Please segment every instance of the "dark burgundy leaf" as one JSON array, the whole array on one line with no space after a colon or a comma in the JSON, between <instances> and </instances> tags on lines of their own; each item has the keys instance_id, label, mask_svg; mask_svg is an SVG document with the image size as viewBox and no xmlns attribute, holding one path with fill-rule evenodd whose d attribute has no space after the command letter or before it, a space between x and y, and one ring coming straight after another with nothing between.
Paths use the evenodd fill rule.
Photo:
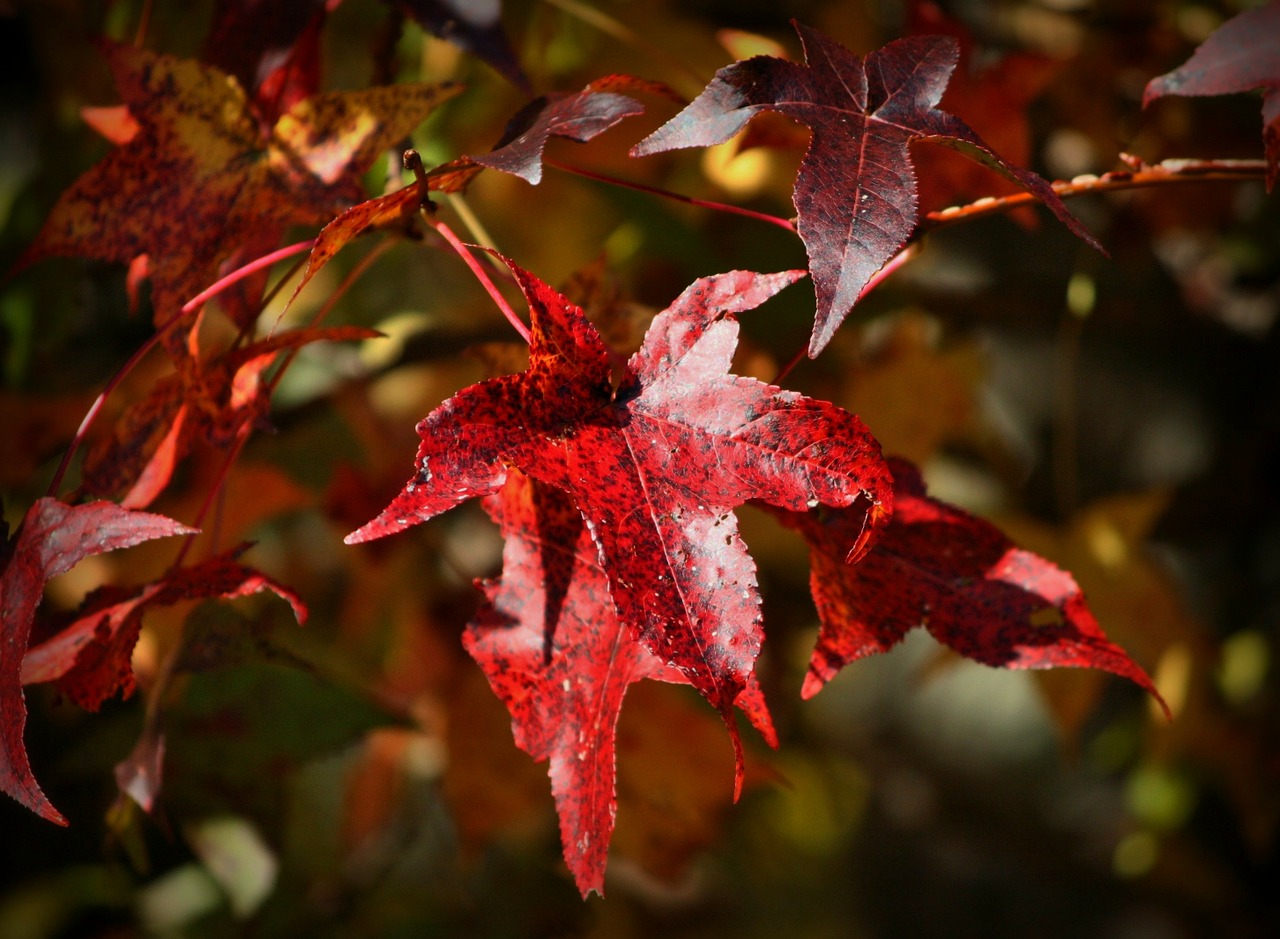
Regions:
<instances>
[{"instance_id":1,"label":"dark burgundy leaf","mask_svg":"<svg viewBox=\"0 0 1280 939\"><path fill-rule=\"evenodd\" d=\"M1105 636L1072 577L1048 561L1018 547L990 523L928 496L917 469L905 460L889 460L894 477L894 514L887 528L861 561L851 565L845 561L850 546L861 536L865 519L860 507L795 514L773 513L801 533L810 545L811 585L822 626L802 691L809 698L850 661L889 650L911 629L922 625L938 640L966 657L990 666L1006 668L1084 667L1101 669L1131 679L1165 705L1146 673Z\"/></svg>"},{"instance_id":2,"label":"dark burgundy leaf","mask_svg":"<svg viewBox=\"0 0 1280 939\"><path fill-rule=\"evenodd\" d=\"M813 358L825 347L873 275L903 246L917 223L917 189L908 144L922 138L948 145L994 168L1040 198L1078 236L1100 249L1092 235L1069 213L1050 185L1035 173L1010 164L989 148L963 121L936 108L959 56L956 41L949 37L913 37L897 40L863 58L812 29L794 22L805 50L806 65L761 55L722 68L696 100L631 150L635 157L683 147L716 145L729 139L762 110L777 111L811 127L812 138L798 174L793 195L800 235L806 246L817 299L817 313L808 353Z\"/></svg>"},{"instance_id":3,"label":"dark burgundy leaf","mask_svg":"<svg viewBox=\"0 0 1280 939\"><path fill-rule=\"evenodd\" d=\"M1267 190L1271 190L1280 174L1280 0L1272 0L1265 5L1244 11L1221 26L1202 43L1182 66L1149 82L1144 92L1143 105L1166 95L1195 96L1216 96L1260 89L1262 93L1263 133L1267 163Z\"/></svg>"},{"instance_id":4,"label":"dark burgundy leaf","mask_svg":"<svg viewBox=\"0 0 1280 939\"><path fill-rule=\"evenodd\" d=\"M32 624L47 581L69 570L85 557L135 545L151 539L195 532L189 528L163 516L126 510L110 502L95 502L73 507L52 498L41 498L27 512L0 579L0 613L4 626L0 647L0 789L48 820L66 825L65 819L50 803L32 776L22 737L27 714L21 684L21 674Z\"/></svg>"},{"instance_id":5,"label":"dark burgundy leaf","mask_svg":"<svg viewBox=\"0 0 1280 939\"><path fill-rule=\"evenodd\" d=\"M652 90L652 84L626 76L616 75L590 83L583 91L573 94L552 94L535 99L519 111L509 123L500 141L490 153L474 158L476 163L518 176L535 185L541 181L543 151L550 135L565 137L580 142L588 141L628 117L643 113L643 106L619 90Z\"/></svg>"}]
</instances>

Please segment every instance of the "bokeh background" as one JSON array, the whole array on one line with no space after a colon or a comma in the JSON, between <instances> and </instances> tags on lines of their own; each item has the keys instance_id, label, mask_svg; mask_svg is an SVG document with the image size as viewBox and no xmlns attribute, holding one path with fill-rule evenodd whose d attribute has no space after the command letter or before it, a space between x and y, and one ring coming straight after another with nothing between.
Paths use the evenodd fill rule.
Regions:
<instances>
[{"instance_id":1,"label":"bokeh background","mask_svg":"<svg viewBox=\"0 0 1280 939\"><path fill-rule=\"evenodd\" d=\"M376 326L390 339L309 350L288 372L270 420L237 461L218 504L219 545L254 539L248 560L300 592L313 614L300 630L277 599L183 606L150 615L134 659L141 693L87 715L42 687L29 688L27 741L38 778L73 824L59 830L6 800L0 804L0 937L10 938L169 936L1050 937L1268 937L1279 932L1280 702L1275 663L1280 623L1280 203L1257 181L1170 186L1072 200L1111 254L1094 253L1041 211L987 218L930 233L919 256L858 307L825 355L796 369L787 384L858 412L887 450L921 463L933 493L992 519L1019 542L1074 572L1108 634L1149 671L1176 713L1166 724L1134 686L1098 673L1003 673L953 659L920 631L890 655L854 664L808 703L797 693L816 631L803 544L750 508L739 513L760 569L768 639L760 673L784 742L777 753L752 740L748 792L731 806L732 752L716 715L687 688L634 685L619 725L619 811L605 899L580 900L563 867L545 771L513 746L507 714L457 640L477 601L472 579L497 573L501 543L475 505L382 543L348 549L340 537L376 513L411 471L415 422L456 389L520 362L511 332L455 257L428 242L374 235L347 248L305 291L287 321L305 322L373 249L383 252L338 300L327 322ZM913 29L963 35L966 55L945 101L1009 158L1060 180L1119 168L1118 156L1259 158L1259 97L1170 98L1141 109L1142 90L1246 4L1160 0L967 0L938 8L866 0L505 0L501 20L536 91L571 91L615 71L661 80L692 97L720 66L771 43L798 59L793 16L863 54ZM637 341L647 319L697 276L738 268L769 271L805 265L800 242L776 228L551 170L538 188L491 171L440 211L551 283L572 283L620 347ZM0 260L8 270L64 188L109 148L79 118L80 107L118 101L93 37L133 38L145 16L147 47L188 56L200 52L213 3L10 1L0 7ZM122 268L68 258L21 271L0 289L0 490L11 527L43 489L93 396L152 331L147 311L130 313ZM345 0L329 16L323 43L324 86L356 89L382 77L465 80L469 89L414 135L428 165L491 148L524 96L494 71L374 0ZM625 151L676 108L660 100L588 146L553 142L551 156L623 178L786 216L798 149L736 145L631 161ZM136 744L156 667L184 621L198 653L163 705L167 745L163 791L154 818L118 799L112 769ZM808 340L813 299L796 287L745 321L737 371L768 379ZM51 585L44 615L72 608L92 585L157 576L175 549L163 543L93 559ZM1009 191L1002 179L923 143L914 147L926 210ZM217 453L195 452L155 510L187 520L216 482ZM99 432L166 369L154 356L119 389ZM368 179L372 194L400 181L382 165Z\"/></svg>"}]
</instances>

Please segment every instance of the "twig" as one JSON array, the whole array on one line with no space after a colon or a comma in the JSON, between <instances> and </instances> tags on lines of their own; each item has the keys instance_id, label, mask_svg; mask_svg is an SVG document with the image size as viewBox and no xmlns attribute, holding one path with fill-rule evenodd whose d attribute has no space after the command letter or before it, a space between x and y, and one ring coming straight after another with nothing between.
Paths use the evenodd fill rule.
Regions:
<instances>
[{"instance_id":1,"label":"twig","mask_svg":"<svg viewBox=\"0 0 1280 939\"><path fill-rule=\"evenodd\" d=\"M1092 194L1172 184L1182 184L1212 181L1238 181L1265 178L1266 164L1261 160L1215 160L1169 159L1152 166L1129 154L1120 154L1121 158L1131 169L1108 172L1099 176L1090 174L1076 177L1069 181L1058 181L1051 184L1056 193L1064 199ZM932 230L972 219L1009 211L1040 202L1032 193L1022 192L1000 197L986 197L969 204L927 213L921 221L921 230Z\"/></svg>"}]
</instances>

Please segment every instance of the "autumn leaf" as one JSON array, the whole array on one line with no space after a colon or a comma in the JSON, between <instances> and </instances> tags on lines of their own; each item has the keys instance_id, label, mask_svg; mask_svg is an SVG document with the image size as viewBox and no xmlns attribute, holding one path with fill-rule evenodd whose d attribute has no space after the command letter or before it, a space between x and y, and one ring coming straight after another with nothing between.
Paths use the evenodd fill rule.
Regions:
<instances>
[{"instance_id":1,"label":"autumn leaf","mask_svg":"<svg viewBox=\"0 0 1280 939\"><path fill-rule=\"evenodd\" d=\"M1032 135L1027 110L1061 69L1061 62L1037 53L1013 51L992 57L989 50L977 44L965 24L948 16L933 1L921 0L910 5L908 13L909 33L916 35L940 34L955 37L960 58L940 103L979 135L988 146L1011 164L1024 167L1032 161ZM1007 180L994 179L983 166L943 151L932 150L915 154L922 210L940 209L964 199L1016 192L1017 185Z\"/></svg>"},{"instance_id":2,"label":"autumn leaf","mask_svg":"<svg viewBox=\"0 0 1280 939\"><path fill-rule=\"evenodd\" d=\"M633 157L686 147L723 144L762 110L775 111L808 125L813 134L794 186L793 199L798 215L798 230L807 250L818 306L808 354L815 358L829 341L873 275L903 246L917 223L917 188L908 145L921 138L948 145L1004 174L1038 197L1077 235L1101 250L1095 239L1067 210L1050 185L1038 175L1000 158L964 121L936 108L958 59L958 44L950 37L910 37L897 40L862 58L816 31L793 21L805 49L806 65L759 55L720 69L710 84L691 104L632 149Z\"/></svg>"},{"instance_id":3,"label":"autumn leaf","mask_svg":"<svg viewBox=\"0 0 1280 939\"><path fill-rule=\"evenodd\" d=\"M262 372L276 361L279 351L294 350L315 341L348 341L379 336L377 331L357 326L307 328L278 334L229 351L159 379L146 396L127 407L110 436L99 441L87 455L82 468L83 484L87 491L102 496L120 496L121 505L127 508L145 508L166 488L178 463L188 454L196 441L202 439L215 446L226 446L243 428L264 417L268 406L267 387L261 380Z\"/></svg>"},{"instance_id":4,"label":"autumn leaf","mask_svg":"<svg viewBox=\"0 0 1280 939\"><path fill-rule=\"evenodd\" d=\"M148 254L157 326L183 325L166 334L168 349L180 360L192 355L185 345L195 314L180 315L182 305L215 279L219 263L242 244L293 224L321 225L365 197L358 178L380 153L403 138L441 102L457 93L457 86L416 84L319 95L303 100L281 116L265 139L240 85L222 72L199 63L120 45L107 45L104 50L122 97L140 129L64 192L36 239L19 261L21 266L54 255L85 256L124 264Z\"/></svg>"},{"instance_id":5,"label":"autumn leaf","mask_svg":"<svg viewBox=\"0 0 1280 939\"><path fill-rule=\"evenodd\" d=\"M0 655L0 789L47 820L66 825L66 820L52 805L33 778L23 741L27 710L21 686L21 672L34 617L46 583L53 577L66 572L86 557L135 545L155 538L194 533L193 529L162 516L130 511L108 502L89 503L73 507L49 497L37 500L27 512L15 542L9 548L7 562L0 578L0 609L4 626Z\"/></svg>"},{"instance_id":6,"label":"autumn leaf","mask_svg":"<svg viewBox=\"0 0 1280 939\"><path fill-rule=\"evenodd\" d=\"M535 479L571 494L596 544L619 618L650 653L682 671L732 726L731 708L751 676L763 637L754 565L739 535L733 508L752 498L795 511L819 504L846 506L861 496L877 504L890 497L889 480L875 440L856 417L829 404L727 373L739 329L732 314L753 308L803 275L795 271L767 275L737 271L697 281L656 318L614 391L607 348L581 311L537 278L508 262L530 305L532 324L529 370L464 388L420 422L417 472L383 513L345 539L354 544L400 531L467 501L499 491L512 465Z\"/></svg>"},{"instance_id":7,"label":"autumn leaf","mask_svg":"<svg viewBox=\"0 0 1280 939\"><path fill-rule=\"evenodd\" d=\"M625 75L614 75L592 81L579 93L545 95L532 101L513 116L497 145L487 154L473 158L478 164L515 175L535 185L541 181L543 151L550 136L564 137L580 142L589 141L626 118L643 113L643 106L623 92L647 92L669 97L675 95L666 86Z\"/></svg>"},{"instance_id":8,"label":"autumn leaf","mask_svg":"<svg viewBox=\"0 0 1280 939\"><path fill-rule=\"evenodd\" d=\"M1267 4L1243 11L1213 32L1181 67L1151 80L1146 86L1143 98L1144 109L1154 100L1168 95L1191 96L1215 96L1258 90L1262 91L1263 134L1267 163L1267 191L1271 190L1280 176L1280 55L1276 52L1280 39L1280 0L1272 0Z\"/></svg>"},{"instance_id":9,"label":"autumn leaf","mask_svg":"<svg viewBox=\"0 0 1280 939\"><path fill-rule=\"evenodd\" d=\"M311 279L345 246L365 233L375 230L398 231L402 234L415 231L414 221L420 209L429 203L430 193L436 191L448 193L465 190L473 179L482 172L482 167L469 157L461 157L426 172L423 181L417 180L401 189L367 200L349 208L325 225L313 244L302 276L287 303L291 305Z\"/></svg>"},{"instance_id":10,"label":"autumn leaf","mask_svg":"<svg viewBox=\"0 0 1280 939\"><path fill-rule=\"evenodd\" d=\"M911 629L923 625L935 639L968 658L992 667L1038 669L1068 667L1097 668L1130 679L1165 705L1146 673L1105 636L1072 577L1046 560L1016 546L990 523L928 496L918 470L905 460L889 460L894 479L894 517L866 557L852 566L844 562L849 544L862 533L862 518L854 509L821 510L803 514L773 513L804 536L810 547L811 587L822 626L801 694L812 698L845 664L890 649Z\"/></svg>"},{"instance_id":11,"label":"autumn leaf","mask_svg":"<svg viewBox=\"0 0 1280 939\"><path fill-rule=\"evenodd\" d=\"M299 624L306 620L306 606L292 590L235 559L249 546L243 546L189 567L174 569L157 582L131 587L110 586L97 589L84 600L70 625L29 649L20 669L22 685L53 681L68 698L87 710L96 711L108 697L118 692L126 698L133 693L134 679L130 662L146 610L189 600L242 597L268 589L289 603Z\"/></svg>"},{"instance_id":12,"label":"autumn leaf","mask_svg":"<svg viewBox=\"0 0 1280 939\"><path fill-rule=\"evenodd\" d=\"M559 816L565 860L581 893L602 892L606 859L616 811L615 731L624 696L630 685L644 677L683 684L688 678L638 644L618 620L599 553L585 522L567 493L511 471L501 490L484 502L505 539L502 579L483 583L487 601L467 628L463 643L485 673L496 695L509 707L516 743L537 760L548 759L552 790ZM772 745L776 739L759 687L752 681L736 701Z\"/></svg>"}]
</instances>

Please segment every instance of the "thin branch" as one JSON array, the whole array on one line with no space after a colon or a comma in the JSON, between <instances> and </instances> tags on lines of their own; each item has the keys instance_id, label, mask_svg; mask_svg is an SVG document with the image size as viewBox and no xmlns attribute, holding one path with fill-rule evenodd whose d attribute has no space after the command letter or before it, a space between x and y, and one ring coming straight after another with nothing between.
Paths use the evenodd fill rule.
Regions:
<instances>
[{"instance_id":1,"label":"thin branch","mask_svg":"<svg viewBox=\"0 0 1280 939\"><path fill-rule=\"evenodd\" d=\"M1215 160L1169 159L1152 166L1129 154L1121 154L1119 158L1131 168L1106 173L1099 176L1090 174L1076 177L1069 181L1058 181L1051 184L1056 193L1064 199L1093 194L1165 185L1221 181L1264 180L1267 164L1262 160ZM921 221L921 230L932 230L961 222L1009 211L1040 202L1035 195L1022 192L1000 197L986 197L969 204L927 213Z\"/></svg>"}]
</instances>

